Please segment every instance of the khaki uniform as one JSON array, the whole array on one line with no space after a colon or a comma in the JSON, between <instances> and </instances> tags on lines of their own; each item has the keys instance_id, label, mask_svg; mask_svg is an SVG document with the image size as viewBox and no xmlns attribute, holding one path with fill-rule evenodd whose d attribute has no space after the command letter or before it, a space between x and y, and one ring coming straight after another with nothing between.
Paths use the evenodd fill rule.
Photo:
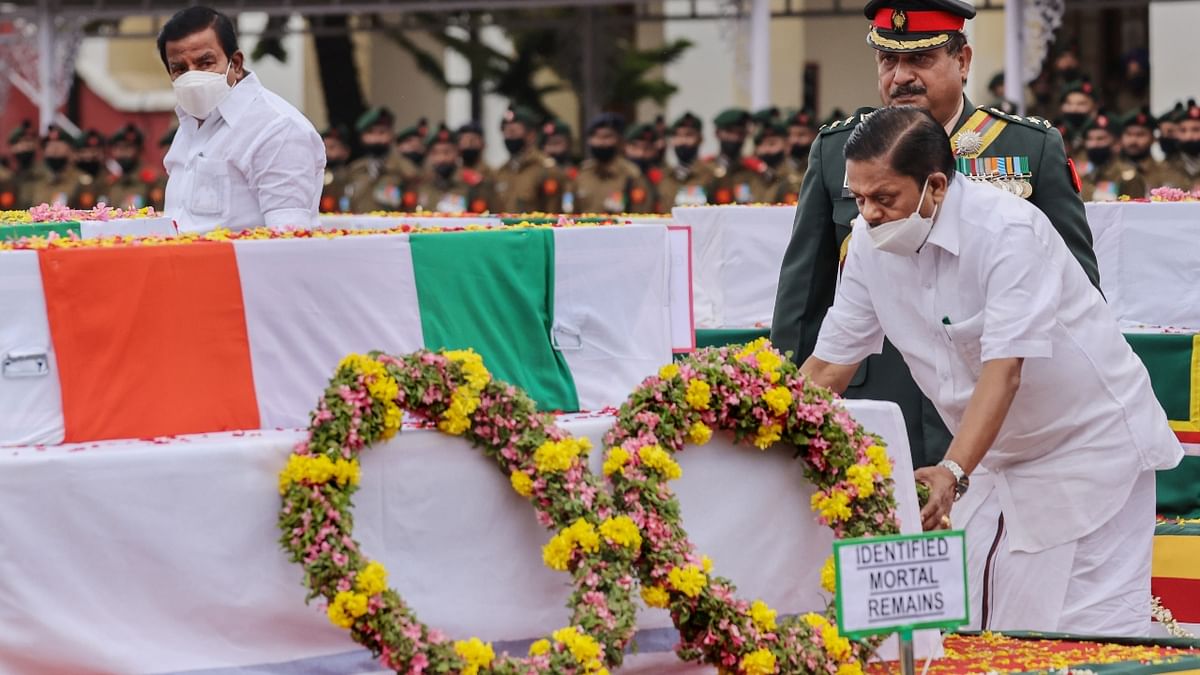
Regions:
<instances>
[{"instance_id":1,"label":"khaki uniform","mask_svg":"<svg viewBox=\"0 0 1200 675\"><path fill-rule=\"evenodd\" d=\"M652 187L635 164L618 156L605 165L593 159L586 160L581 166L575 189L575 205L577 213L608 213L613 214L639 212L652 208Z\"/></svg>"},{"instance_id":2,"label":"khaki uniform","mask_svg":"<svg viewBox=\"0 0 1200 675\"><path fill-rule=\"evenodd\" d=\"M103 170L94 177L86 172L79 171L79 177L80 187L76 201L71 204L74 208L85 209L91 209L103 201L107 205L113 205L107 199L108 188L116 179L108 170Z\"/></svg>"},{"instance_id":3,"label":"khaki uniform","mask_svg":"<svg viewBox=\"0 0 1200 675\"><path fill-rule=\"evenodd\" d=\"M35 186L44 180L47 173L45 169L40 167L32 167L17 172L13 175L15 198L14 208L19 210L32 208L37 205L33 202Z\"/></svg>"},{"instance_id":4,"label":"khaki uniform","mask_svg":"<svg viewBox=\"0 0 1200 675\"><path fill-rule=\"evenodd\" d=\"M411 167L411 162L393 153L386 158L363 157L351 163L348 168L348 177L347 194L350 212L364 214L379 211L413 211L417 205L417 194L411 189L412 177L406 178L403 172L407 171L405 164Z\"/></svg>"},{"instance_id":5,"label":"khaki uniform","mask_svg":"<svg viewBox=\"0 0 1200 675\"><path fill-rule=\"evenodd\" d=\"M803 160L796 160L789 157L785 162L786 179L788 188L782 196L780 203L789 204L798 204L800 188L803 184L804 178L808 168L808 160L806 156Z\"/></svg>"},{"instance_id":6,"label":"khaki uniform","mask_svg":"<svg viewBox=\"0 0 1200 675\"><path fill-rule=\"evenodd\" d=\"M427 172L417 190L419 206L422 210L446 214L490 212L497 201L494 187L479 173L471 169L460 168L446 180L433 172Z\"/></svg>"},{"instance_id":7,"label":"khaki uniform","mask_svg":"<svg viewBox=\"0 0 1200 675\"><path fill-rule=\"evenodd\" d=\"M787 162L781 164L779 168L773 169L764 165L757 175L757 181L754 187L754 202L774 204L793 204L797 202L803 175L789 171Z\"/></svg>"},{"instance_id":8,"label":"khaki uniform","mask_svg":"<svg viewBox=\"0 0 1200 675\"><path fill-rule=\"evenodd\" d=\"M686 167L682 166L666 167L662 181L658 186L660 197L660 203L665 212L670 212L673 207L682 206L697 206L712 203L711 187L714 179L713 166L709 161L698 159Z\"/></svg>"},{"instance_id":9,"label":"khaki uniform","mask_svg":"<svg viewBox=\"0 0 1200 675\"><path fill-rule=\"evenodd\" d=\"M1147 157L1139 162L1133 162L1138 171L1139 176L1143 179L1148 189L1152 189L1160 187L1171 187L1183 189L1189 187L1189 181L1187 175L1167 162L1157 160L1152 157Z\"/></svg>"},{"instance_id":10,"label":"khaki uniform","mask_svg":"<svg viewBox=\"0 0 1200 675\"><path fill-rule=\"evenodd\" d=\"M716 204L746 204L755 202L755 186L758 181L758 174L749 164L747 159L732 163L722 155L712 160L713 172L713 180L711 184L710 202Z\"/></svg>"},{"instance_id":11,"label":"khaki uniform","mask_svg":"<svg viewBox=\"0 0 1200 675\"><path fill-rule=\"evenodd\" d=\"M42 204L63 205L73 208L90 208L95 205L93 195L93 203L89 206L85 207L80 204L80 196L84 186L81 180L81 173L72 166L68 166L59 174L52 174L48 170L41 174L41 178L32 184L30 194L31 203L34 207Z\"/></svg>"},{"instance_id":12,"label":"khaki uniform","mask_svg":"<svg viewBox=\"0 0 1200 675\"><path fill-rule=\"evenodd\" d=\"M347 189L350 183L349 178L349 165L345 165L335 168L325 168L322 193L319 204L319 213L343 213L351 211L351 201Z\"/></svg>"},{"instance_id":13,"label":"khaki uniform","mask_svg":"<svg viewBox=\"0 0 1200 675\"><path fill-rule=\"evenodd\" d=\"M1091 172L1081 177L1082 188L1080 194L1083 201L1116 201L1122 196L1138 199L1145 198L1149 194L1146 184L1133 164L1121 158L1115 158L1102 166L1093 168Z\"/></svg>"},{"instance_id":14,"label":"khaki uniform","mask_svg":"<svg viewBox=\"0 0 1200 675\"><path fill-rule=\"evenodd\" d=\"M5 167L0 166L0 211L16 209L16 184L14 174Z\"/></svg>"},{"instance_id":15,"label":"khaki uniform","mask_svg":"<svg viewBox=\"0 0 1200 675\"><path fill-rule=\"evenodd\" d=\"M563 194L567 181L565 173L557 166L555 161L535 148L527 148L517 159L512 159L495 170L495 190L498 196L499 213L558 213L563 211ZM570 212L584 212L576 202Z\"/></svg>"},{"instance_id":16,"label":"khaki uniform","mask_svg":"<svg viewBox=\"0 0 1200 675\"><path fill-rule=\"evenodd\" d=\"M151 197L152 190L158 181L157 175L136 168L126 174L111 177L104 196L105 203L113 207L128 210L136 210L147 207L155 206Z\"/></svg>"},{"instance_id":17,"label":"khaki uniform","mask_svg":"<svg viewBox=\"0 0 1200 675\"><path fill-rule=\"evenodd\" d=\"M1183 189L1200 189L1200 161L1189 170L1188 164L1181 153L1176 153L1173 157L1165 162L1168 168L1172 170L1180 176L1186 179L1189 184L1181 187Z\"/></svg>"}]
</instances>

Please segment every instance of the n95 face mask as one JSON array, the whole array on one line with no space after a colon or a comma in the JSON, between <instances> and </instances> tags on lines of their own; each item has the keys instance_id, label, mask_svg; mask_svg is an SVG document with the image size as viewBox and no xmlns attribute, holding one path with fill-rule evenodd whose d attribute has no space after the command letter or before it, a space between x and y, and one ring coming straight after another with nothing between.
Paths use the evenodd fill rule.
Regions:
<instances>
[{"instance_id":1,"label":"n95 face mask","mask_svg":"<svg viewBox=\"0 0 1200 675\"><path fill-rule=\"evenodd\" d=\"M905 218L886 222L867 229L873 244L877 249L897 255L911 256L916 254L929 236L937 213L936 206L933 215L927 218L920 215L920 211L928 185L928 177L923 187L921 197L915 211Z\"/></svg>"},{"instance_id":2,"label":"n95 face mask","mask_svg":"<svg viewBox=\"0 0 1200 675\"><path fill-rule=\"evenodd\" d=\"M207 71L192 70L181 75L172 83L178 103L185 112L200 120L206 120L215 109L230 93L231 87L228 83L228 74L232 64L231 60L225 74Z\"/></svg>"}]
</instances>

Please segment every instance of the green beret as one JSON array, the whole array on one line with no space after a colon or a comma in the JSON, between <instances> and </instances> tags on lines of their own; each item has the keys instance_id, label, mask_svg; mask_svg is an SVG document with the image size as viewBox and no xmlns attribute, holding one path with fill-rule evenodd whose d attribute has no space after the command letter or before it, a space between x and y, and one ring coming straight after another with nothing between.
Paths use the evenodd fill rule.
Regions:
<instances>
[{"instance_id":1,"label":"green beret","mask_svg":"<svg viewBox=\"0 0 1200 675\"><path fill-rule=\"evenodd\" d=\"M649 123L644 123L633 126L626 132L626 140L632 141L635 140L642 140L652 142L659 140L659 136L654 125Z\"/></svg>"},{"instance_id":2,"label":"green beret","mask_svg":"<svg viewBox=\"0 0 1200 675\"><path fill-rule=\"evenodd\" d=\"M725 129L737 126L744 126L750 121L751 117L747 110L736 108L732 108L724 110L714 118L714 125L719 129Z\"/></svg>"},{"instance_id":3,"label":"green beret","mask_svg":"<svg viewBox=\"0 0 1200 675\"><path fill-rule=\"evenodd\" d=\"M590 122L587 128L587 133L589 137L598 130L606 128L615 131L618 135L624 132L626 123L623 116L617 113L607 112L603 112L594 117Z\"/></svg>"},{"instance_id":4,"label":"green beret","mask_svg":"<svg viewBox=\"0 0 1200 675\"><path fill-rule=\"evenodd\" d=\"M530 109L524 106L511 106L505 113L502 119L501 126L501 130L507 124L511 122L519 122L530 128L536 127L539 123L538 116Z\"/></svg>"},{"instance_id":5,"label":"green beret","mask_svg":"<svg viewBox=\"0 0 1200 675\"><path fill-rule=\"evenodd\" d=\"M25 120L9 134L8 141L10 145L18 143L22 139L27 137L32 140L36 140L36 136L34 133L31 123L27 120Z\"/></svg>"},{"instance_id":6,"label":"green beret","mask_svg":"<svg viewBox=\"0 0 1200 675\"><path fill-rule=\"evenodd\" d=\"M179 127L172 127L165 132L158 142L159 147L166 147L171 145Z\"/></svg>"},{"instance_id":7,"label":"green beret","mask_svg":"<svg viewBox=\"0 0 1200 675\"><path fill-rule=\"evenodd\" d=\"M51 125L48 129L46 135L42 140L43 147L50 142L55 141L64 141L74 148L78 148L79 142L77 138L67 132L57 125Z\"/></svg>"},{"instance_id":8,"label":"green beret","mask_svg":"<svg viewBox=\"0 0 1200 675\"><path fill-rule=\"evenodd\" d=\"M776 123L766 124L761 127L754 138L754 144L761 144L766 138L774 136L774 137L787 138L787 127L781 123L775 122Z\"/></svg>"},{"instance_id":9,"label":"green beret","mask_svg":"<svg viewBox=\"0 0 1200 675\"><path fill-rule=\"evenodd\" d=\"M1121 120L1122 127L1127 128L1133 126L1144 127L1152 132L1158 127L1158 121L1150 112L1148 106L1144 106L1141 108L1135 109L1127 113L1123 120Z\"/></svg>"},{"instance_id":10,"label":"green beret","mask_svg":"<svg viewBox=\"0 0 1200 675\"><path fill-rule=\"evenodd\" d=\"M334 125L326 129L320 134L323 139L331 138L346 144L350 143L350 136L346 127L340 124L338 125Z\"/></svg>"},{"instance_id":11,"label":"green beret","mask_svg":"<svg viewBox=\"0 0 1200 675\"><path fill-rule=\"evenodd\" d=\"M1005 75L1003 71L997 73L989 80L988 87L989 90L994 89L1005 84Z\"/></svg>"},{"instance_id":12,"label":"green beret","mask_svg":"<svg viewBox=\"0 0 1200 675\"><path fill-rule=\"evenodd\" d=\"M674 121L670 128L672 132L680 128L690 128L702 133L703 128L702 119L690 112L686 112Z\"/></svg>"},{"instance_id":13,"label":"green beret","mask_svg":"<svg viewBox=\"0 0 1200 675\"><path fill-rule=\"evenodd\" d=\"M93 128L85 131L82 137L79 141L79 146L90 148L98 147L102 148L106 146L106 138Z\"/></svg>"},{"instance_id":14,"label":"green beret","mask_svg":"<svg viewBox=\"0 0 1200 675\"><path fill-rule=\"evenodd\" d=\"M1158 117L1159 124L1166 123L1177 123L1186 117L1186 108L1182 101L1177 101L1174 107Z\"/></svg>"},{"instance_id":15,"label":"green beret","mask_svg":"<svg viewBox=\"0 0 1200 675\"><path fill-rule=\"evenodd\" d=\"M771 123L778 120L780 116L779 108L775 106L771 106L759 110L752 114L752 120L757 124L762 125Z\"/></svg>"},{"instance_id":16,"label":"green beret","mask_svg":"<svg viewBox=\"0 0 1200 675\"><path fill-rule=\"evenodd\" d=\"M1096 101L1096 94L1093 84L1086 78L1067 83L1063 88L1060 95L1060 102L1064 101L1070 93L1081 93L1086 95Z\"/></svg>"},{"instance_id":17,"label":"green beret","mask_svg":"<svg viewBox=\"0 0 1200 675\"><path fill-rule=\"evenodd\" d=\"M791 112L786 116L786 126L798 126L816 130L818 126L815 116L810 110L805 109Z\"/></svg>"},{"instance_id":18,"label":"green beret","mask_svg":"<svg viewBox=\"0 0 1200 675\"><path fill-rule=\"evenodd\" d=\"M429 134L425 142L426 147L429 148L438 143L447 143L457 145L458 139L457 134L452 131L443 123Z\"/></svg>"},{"instance_id":19,"label":"green beret","mask_svg":"<svg viewBox=\"0 0 1200 675\"><path fill-rule=\"evenodd\" d=\"M1095 129L1099 129L1104 130L1115 136L1120 135L1122 129L1119 121L1114 117L1102 111L1090 119L1084 126L1082 130L1085 133Z\"/></svg>"},{"instance_id":20,"label":"green beret","mask_svg":"<svg viewBox=\"0 0 1200 675\"><path fill-rule=\"evenodd\" d=\"M560 135L565 136L569 139L572 134L572 130L570 126L560 119L556 118L546 121L542 126L541 133L542 140L555 135Z\"/></svg>"},{"instance_id":21,"label":"green beret","mask_svg":"<svg viewBox=\"0 0 1200 675\"><path fill-rule=\"evenodd\" d=\"M394 116L388 108L381 106L371 107L359 117L355 124L355 128L358 133L362 133L374 125L381 123L386 124L390 129L394 124Z\"/></svg>"},{"instance_id":22,"label":"green beret","mask_svg":"<svg viewBox=\"0 0 1200 675\"><path fill-rule=\"evenodd\" d=\"M132 124L128 124L117 130L109 139L109 144L127 143L138 147L142 147L144 140L144 136L140 129Z\"/></svg>"},{"instance_id":23,"label":"green beret","mask_svg":"<svg viewBox=\"0 0 1200 675\"><path fill-rule=\"evenodd\" d=\"M396 133L396 141L403 141L413 137L420 137L423 135L422 131L423 121L419 121L416 123L402 129Z\"/></svg>"}]
</instances>

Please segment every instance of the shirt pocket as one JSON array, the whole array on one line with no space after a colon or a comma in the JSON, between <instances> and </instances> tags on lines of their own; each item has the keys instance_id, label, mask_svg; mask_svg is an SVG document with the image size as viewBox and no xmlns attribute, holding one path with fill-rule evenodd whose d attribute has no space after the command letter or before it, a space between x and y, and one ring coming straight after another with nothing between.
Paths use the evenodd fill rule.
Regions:
<instances>
[{"instance_id":1,"label":"shirt pocket","mask_svg":"<svg viewBox=\"0 0 1200 675\"><path fill-rule=\"evenodd\" d=\"M224 216L230 199L231 186L230 171L227 162L218 159L198 157L194 171L192 189L189 198L189 211L195 215L216 216Z\"/></svg>"},{"instance_id":2,"label":"shirt pocket","mask_svg":"<svg viewBox=\"0 0 1200 675\"><path fill-rule=\"evenodd\" d=\"M963 321L950 324L944 323L943 329L952 346L953 350L976 379L980 375L982 366L981 359L981 340L984 328L985 311L980 312Z\"/></svg>"}]
</instances>

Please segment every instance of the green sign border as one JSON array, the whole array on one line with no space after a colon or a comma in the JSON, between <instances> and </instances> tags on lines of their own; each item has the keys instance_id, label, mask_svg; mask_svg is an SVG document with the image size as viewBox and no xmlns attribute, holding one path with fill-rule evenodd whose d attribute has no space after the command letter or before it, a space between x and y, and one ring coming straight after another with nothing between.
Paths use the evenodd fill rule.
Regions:
<instances>
[{"instance_id":1,"label":"green sign border","mask_svg":"<svg viewBox=\"0 0 1200 675\"><path fill-rule=\"evenodd\" d=\"M896 633L900 633L903 640L911 640L911 633L916 630L936 628L948 630L953 630L969 623L970 617L970 604L969 583L967 577L967 566L965 532L961 530L944 530L911 535L893 535L835 540L833 544L833 553L836 576L836 594L835 599L839 632L850 638L856 639L869 636ZM959 539L962 550L964 614L962 620L954 619L888 626L882 626L875 629L849 632L845 630L844 621L842 583L844 578L841 572L840 548L867 543L876 543L900 541L911 541L940 538Z\"/></svg>"}]
</instances>

